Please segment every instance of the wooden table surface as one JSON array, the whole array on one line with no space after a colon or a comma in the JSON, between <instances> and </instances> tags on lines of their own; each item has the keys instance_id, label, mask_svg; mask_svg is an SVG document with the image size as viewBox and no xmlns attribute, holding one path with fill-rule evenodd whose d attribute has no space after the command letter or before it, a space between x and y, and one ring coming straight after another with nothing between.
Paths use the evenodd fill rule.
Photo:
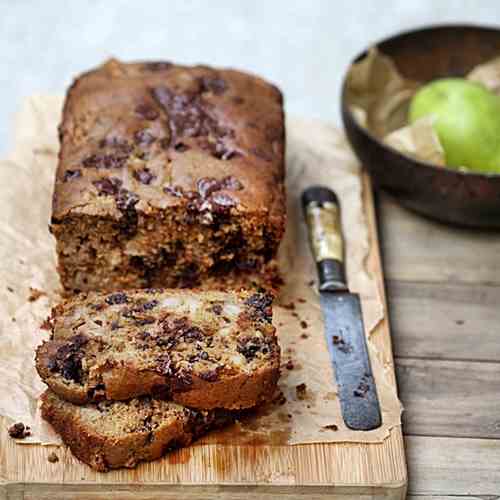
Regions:
<instances>
[{"instance_id":1,"label":"wooden table surface","mask_svg":"<svg viewBox=\"0 0 500 500\"><path fill-rule=\"evenodd\" d=\"M484 232L454 228L430 221L402 208L386 195L377 194L379 229L390 312L393 342L400 395L405 407L404 426L409 478L409 499L416 500L500 499L500 232Z\"/></svg>"}]
</instances>

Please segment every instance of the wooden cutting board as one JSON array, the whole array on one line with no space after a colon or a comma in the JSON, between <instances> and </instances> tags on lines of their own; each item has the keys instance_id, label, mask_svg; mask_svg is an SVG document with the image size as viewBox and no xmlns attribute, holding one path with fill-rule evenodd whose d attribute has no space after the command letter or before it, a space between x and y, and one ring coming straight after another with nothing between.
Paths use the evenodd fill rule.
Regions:
<instances>
[{"instance_id":1,"label":"wooden cutting board","mask_svg":"<svg viewBox=\"0 0 500 500\"><path fill-rule=\"evenodd\" d=\"M393 428L385 441L378 444L346 443L297 445L293 446L255 441L235 444L229 439L201 444L177 451L159 461L143 464L136 469L97 473L73 457L69 449L15 444L8 436L6 420L0 418L0 500L30 500L165 499L267 499L278 495L283 498L311 500L323 498L342 500L349 498L376 500L380 499L391 500L406 498L407 474L401 426ZM371 185L367 175L363 174L365 212L368 220L372 245L367 264L368 270L376 278L384 302L385 294ZM372 334L372 339L390 366L391 383L396 386L388 318L384 318ZM60 462L50 463L47 457L55 450Z\"/></svg>"}]
</instances>

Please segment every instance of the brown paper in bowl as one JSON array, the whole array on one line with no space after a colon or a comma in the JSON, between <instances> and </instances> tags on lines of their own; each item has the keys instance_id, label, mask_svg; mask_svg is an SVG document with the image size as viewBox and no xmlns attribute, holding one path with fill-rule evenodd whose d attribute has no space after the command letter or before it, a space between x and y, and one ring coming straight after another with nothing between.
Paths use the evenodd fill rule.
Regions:
<instances>
[{"instance_id":1,"label":"brown paper in bowl","mask_svg":"<svg viewBox=\"0 0 500 500\"><path fill-rule=\"evenodd\" d=\"M433 118L424 117L412 124L408 124L408 110L411 99L421 84L405 78L400 74L391 58L380 53L377 48L371 48L365 58L351 66L347 78L346 97L352 112L358 123L387 144L406 155L425 162L445 167L445 154L439 139L433 128ZM493 92L500 96L500 56L474 68L466 78L483 84Z\"/></svg>"},{"instance_id":2,"label":"brown paper in bowl","mask_svg":"<svg viewBox=\"0 0 500 500\"><path fill-rule=\"evenodd\" d=\"M287 124L287 183L289 220L279 259L286 282L277 300L274 318L282 348L284 365L291 358L294 370L283 368L280 386L286 399L284 404L271 405L257 417L239 423L239 433L267 436L281 436L281 442L293 444L317 442L379 442L388 436L389 430L400 423L401 406L384 365L373 343L368 342L383 415L383 427L371 432L357 432L347 429L342 420L330 361L323 333L323 325L316 286L316 270L309 248L300 205L300 193L306 186L319 183L331 186L341 198L343 223L345 229L348 277L352 290L361 293L367 336L385 314L375 281L365 270L364 262L370 247L367 225L362 206L362 188L359 167L342 134L334 128L321 122L292 119ZM54 304L59 300L54 241L48 230L53 182L57 159L57 129L63 100L58 97L38 96L27 100L18 118L14 152L8 159L0 162L0 195L4 208L0 213L0 273L2 285L0 307L0 415L32 426L33 436L24 442L31 443L60 443L59 439L40 417L36 399L45 388L34 369L34 349L49 334L39 327ZM29 302L30 287L42 290L46 294L34 301ZM296 386L305 383L306 393L298 395ZM325 431L325 426L338 426L337 432ZM228 431L232 442L236 440L234 428ZM285 307L291 303L295 303L295 310Z\"/></svg>"}]
</instances>

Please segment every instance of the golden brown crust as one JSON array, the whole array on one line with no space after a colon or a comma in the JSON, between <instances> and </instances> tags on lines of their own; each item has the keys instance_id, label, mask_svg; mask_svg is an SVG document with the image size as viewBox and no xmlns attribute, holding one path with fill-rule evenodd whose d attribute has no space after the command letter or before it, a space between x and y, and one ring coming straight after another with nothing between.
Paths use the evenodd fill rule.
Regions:
<instances>
[{"instance_id":1,"label":"golden brown crust","mask_svg":"<svg viewBox=\"0 0 500 500\"><path fill-rule=\"evenodd\" d=\"M160 63L123 63L112 60L76 80L68 93L60 128L61 148L54 193L51 229L56 238L61 278L64 288L80 290L130 288L156 285L155 278L161 275L161 282L171 287L205 279L210 270L226 272L232 267L254 270L275 256L285 225L284 158L284 126L282 96L276 87L256 77L233 70L217 70L203 66L189 67ZM98 285L108 279L103 288Z\"/></svg>"},{"instance_id":2,"label":"golden brown crust","mask_svg":"<svg viewBox=\"0 0 500 500\"><path fill-rule=\"evenodd\" d=\"M231 421L231 414L215 411L194 411L170 402L153 400L149 398L134 399L127 403L115 402L107 402L78 406L63 400L48 389L41 397L41 410L43 418L47 420L61 436L65 444L69 446L75 456L93 468L102 472L121 467L134 467L142 461L151 461L159 458L172 449L189 445L192 441L212 428L218 427Z\"/></svg>"},{"instance_id":3,"label":"golden brown crust","mask_svg":"<svg viewBox=\"0 0 500 500\"><path fill-rule=\"evenodd\" d=\"M147 394L171 400L193 408L204 409L222 408L234 410L254 407L272 396L279 376L280 354L274 327L271 323L271 298L263 293L240 292L139 290L117 292L109 294L99 293L82 294L59 305L52 314L52 339L37 348L36 366L41 378L61 397L76 404L104 400L124 400Z\"/></svg>"}]
</instances>

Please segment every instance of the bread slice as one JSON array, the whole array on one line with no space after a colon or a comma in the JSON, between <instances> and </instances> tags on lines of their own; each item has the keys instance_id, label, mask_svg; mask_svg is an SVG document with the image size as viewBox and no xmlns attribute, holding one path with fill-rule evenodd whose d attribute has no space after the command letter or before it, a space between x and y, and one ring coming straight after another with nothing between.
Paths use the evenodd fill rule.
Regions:
<instances>
[{"instance_id":1,"label":"bread slice","mask_svg":"<svg viewBox=\"0 0 500 500\"><path fill-rule=\"evenodd\" d=\"M221 410L199 411L189 409L171 402L156 400L149 397L136 398L128 402L116 402L104 401L94 404L79 406L63 400L48 389L41 397L41 410L43 418L47 420L61 436L76 457L98 471L102 472L121 467L135 467L140 461L151 461L159 458L172 449L186 446L211 429L219 427L232 421L231 413Z\"/></svg>"},{"instance_id":2,"label":"bread slice","mask_svg":"<svg viewBox=\"0 0 500 500\"><path fill-rule=\"evenodd\" d=\"M55 307L52 313L52 338L38 347L36 359L38 373L51 389L62 398L76 404L82 404L104 400L125 400L143 395L151 395L197 409L239 409L250 408L269 398L273 393L279 376L280 352L271 318L271 297L260 293L145 289L145 290L82 294Z\"/></svg>"}]
</instances>

